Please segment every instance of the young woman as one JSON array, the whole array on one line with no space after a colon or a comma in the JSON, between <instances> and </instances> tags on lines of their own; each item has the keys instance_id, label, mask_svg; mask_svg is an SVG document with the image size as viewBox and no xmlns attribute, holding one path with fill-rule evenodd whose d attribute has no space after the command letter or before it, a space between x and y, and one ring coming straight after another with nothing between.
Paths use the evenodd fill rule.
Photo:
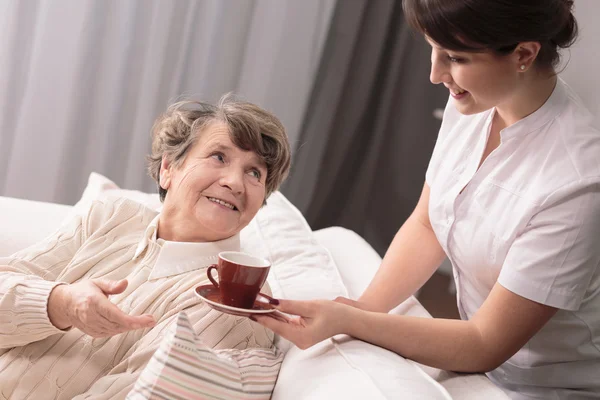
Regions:
<instances>
[{"instance_id":1,"label":"young woman","mask_svg":"<svg viewBox=\"0 0 600 400\"><path fill-rule=\"evenodd\" d=\"M591 116L568 86L555 73L559 58L558 49L570 46L578 34L570 0L404 0L406 20L424 35L431 47L431 82L447 86L450 96L420 200L411 216L398 231L375 278L357 302L346 299L331 301L280 301L279 310L300 316L286 323L267 317L257 317L258 322L305 348L336 334L344 333L383 347L424 364L447 370L485 373L515 399L600 398L600 132L591 126ZM386 314L426 282L446 256L452 261L461 320L428 319Z\"/></svg>"}]
</instances>

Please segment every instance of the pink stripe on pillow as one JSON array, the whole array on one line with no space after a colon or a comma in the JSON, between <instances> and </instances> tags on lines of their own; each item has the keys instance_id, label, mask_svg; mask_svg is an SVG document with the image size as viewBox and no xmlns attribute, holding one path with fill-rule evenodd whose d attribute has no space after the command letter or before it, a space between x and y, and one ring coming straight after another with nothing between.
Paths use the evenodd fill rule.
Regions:
<instances>
[{"instance_id":1,"label":"pink stripe on pillow","mask_svg":"<svg viewBox=\"0 0 600 400\"><path fill-rule=\"evenodd\" d=\"M160 346L138 379L134 387L126 398L131 400L144 399L180 399L191 400L208 398L239 400L269 399L275 385L284 354L277 350L253 348L242 350L235 349L213 350L198 340L185 312L181 312L165 336Z\"/></svg>"}]
</instances>

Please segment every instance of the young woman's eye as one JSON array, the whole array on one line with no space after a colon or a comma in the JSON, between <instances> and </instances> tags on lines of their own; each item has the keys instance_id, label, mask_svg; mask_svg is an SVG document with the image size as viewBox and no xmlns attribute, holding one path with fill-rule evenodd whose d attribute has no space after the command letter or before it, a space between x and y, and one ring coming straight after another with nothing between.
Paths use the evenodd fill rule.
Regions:
<instances>
[{"instance_id":1,"label":"young woman's eye","mask_svg":"<svg viewBox=\"0 0 600 400\"><path fill-rule=\"evenodd\" d=\"M465 60L461 58L457 57L454 57L450 55L447 56L447 57L450 62L455 63L464 63Z\"/></svg>"},{"instance_id":2,"label":"young woman's eye","mask_svg":"<svg viewBox=\"0 0 600 400\"><path fill-rule=\"evenodd\" d=\"M220 162L224 162L224 155L221 153L215 153L210 156Z\"/></svg>"}]
</instances>

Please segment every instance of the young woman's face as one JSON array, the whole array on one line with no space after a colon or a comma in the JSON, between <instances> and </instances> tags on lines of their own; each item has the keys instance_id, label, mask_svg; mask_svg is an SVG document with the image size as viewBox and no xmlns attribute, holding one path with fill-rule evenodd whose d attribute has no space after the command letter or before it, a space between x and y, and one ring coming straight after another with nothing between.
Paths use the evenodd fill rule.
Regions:
<instances>
[{"instance_id":1,"label":"young woman's face","mask_svg":"<svg viewBox=\"0 0 600 400\"><path fill-rule=\"evenodd\" d=\"M475 114L506 103L510 102L515 95L519 79L514 59L509 56L502 56L489 52L474 53L462 52L456 52L444 49L430 39L426 38L432 48L430 81L435 84L443 83L449 90L454 100L455 105L459 112L466 115Z\"/></svg>"}]
</instances>

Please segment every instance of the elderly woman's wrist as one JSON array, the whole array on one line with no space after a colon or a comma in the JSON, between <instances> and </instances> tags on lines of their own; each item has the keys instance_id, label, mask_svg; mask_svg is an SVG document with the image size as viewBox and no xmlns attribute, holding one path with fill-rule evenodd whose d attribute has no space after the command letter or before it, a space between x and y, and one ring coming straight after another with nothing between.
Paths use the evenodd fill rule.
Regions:
<instances>
[{"instance_id":1,"label":"elderly woman's wrist","mask_svg":"<svg viewBox=\"0 0 600 400\"><path fill-rule=\"evenodd\" d=\"M47 309L49 319L53 326L54 326L58 329L63 330L68 329L71 325L68 316L66 312L67 308L67 292L68 284L61 284L54 287L49 295Z\"/></svg>"}]
</instances>

